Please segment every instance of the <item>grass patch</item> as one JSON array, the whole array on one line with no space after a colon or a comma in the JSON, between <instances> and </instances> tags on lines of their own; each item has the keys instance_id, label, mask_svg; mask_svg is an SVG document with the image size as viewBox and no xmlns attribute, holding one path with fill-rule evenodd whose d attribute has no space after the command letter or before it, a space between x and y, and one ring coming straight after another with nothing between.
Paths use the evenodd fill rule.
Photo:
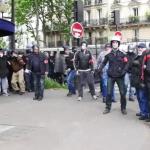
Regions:
<instances>
[{"instance_id":1,"label":"grass patch","mask_svg":"<svg viewBox=\"0 0 150 150\"><path fill-rule=\"evenodd\" d=\"M44 85L45 89L67 89L67 86L64 84L62 85L57 82L56 81L49 78L45 78Z\"/></svg>"}]
</instances>

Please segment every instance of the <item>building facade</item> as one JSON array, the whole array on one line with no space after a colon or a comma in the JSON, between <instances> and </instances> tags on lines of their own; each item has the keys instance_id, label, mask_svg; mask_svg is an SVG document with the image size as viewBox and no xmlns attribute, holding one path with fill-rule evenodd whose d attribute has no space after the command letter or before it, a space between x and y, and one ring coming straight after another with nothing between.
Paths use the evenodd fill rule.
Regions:
<instances>
[{"instance_id":1,"label":"building facade","mask_svg":"<svg viewBox=\"0 0 150 150\"><path fill-rule=\"evenodd\" d=\"M149 35L150 29L150 0L84 0L84 19L85 37L89 42L90 44L94 44L98 43L99 44L107 42L114 34L116 30L117 30L121 31L123 36L122 38L123 42L145 41L150 41L150 33ZM115 26L117 25L112 24L112 12L116 9L119 13L119 23L117 27Z\"/></svg>"}]
</instances>

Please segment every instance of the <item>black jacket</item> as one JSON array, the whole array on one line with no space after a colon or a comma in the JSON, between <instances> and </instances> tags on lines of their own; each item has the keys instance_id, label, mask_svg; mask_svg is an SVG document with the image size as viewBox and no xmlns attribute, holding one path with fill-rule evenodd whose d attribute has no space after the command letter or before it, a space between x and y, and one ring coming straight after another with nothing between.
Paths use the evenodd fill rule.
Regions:
<instances>
[{"instance_id":1,"label":"black jacket","mask_svg":"<svg viewBox=\"0 0 150 150\"><path fill-rule=\"evenodd\" d=\"M135 87L136 88L140 88L140 86L142 82L141 77L142 70L142 66L143 56L141 55L142 56L138 56L133 60L131 68L131 86Z\"/></svg>"},{"instance_id":2,"label":"black jacket","mask_svg":"<svg viewBox=\"0 0 150 150\"><path fill-rule=\"evenodd\" d=\"M86 50L85 54L83 50L79 50L81 51L77 51L75 54L74 61L74 65L76 70L85 70L89 69L93 70L93 68L92 55L90 51Z\"/></svg>"},{"instance_id":3,"label":"black jacket","mask_svg":"<svg viewBox=\"0 0 150 150\"><path fill-rule=\"evenodd\" d=\"M30 70L34 73L42 75L45 75L45 72L48 72L48 60L44 54L40 53L38 54L32 53L28 58L28 60L26 68ZM39 62L35 62L38 63L39 64L38 68L35 68L34 64L36 63L34 62L37 61Z\"/></svg>"},{"instance_id":4,"label":"black jacket","mask_svg":"<svg viewBox=\"0 0 150 150\"><path fill-rule=\"evenodd\" d=\"M67 69L70 68L72 70L74 70L73 60L74 58L74 53L71 53L71 51L67 57L66 56L65 62L66 60L66 65Z\"/></svg>"},{"instance_id":5,"label":"black jacket","mask_svg":"<svg viewBox=\"0 0 150 150\"><path fill-rule=\"evenodd\" d=\"M128 70L129 62L128 64L128 59L126 55L127 54L125 54L119 50L115 51L112 50L109 54L106 55L102 64L100 67L100 71L102 71L103 67L108 63L109 63L108 72L107 70L108 76L115 78L118 77L123 77L127 71Z\"/></svg>"},{"instance_id":6,"label":"black jacket","mask_svg":"<svg viewBox=\"0 0 150 150\"><path fill-rule=\"evenodd\" d=\"M1 57L0 58L0 78L3 78L7 76L9 71L8 72L7 61L7 57L5 56Z\"/></svg>"},{"instance_id":7,"label":"black jacket","mask_svg":"<svg viewBox=\"0 0 150 150\"><path fill-rule=\"evenodd\" d=\"M136 56L137 55L133 52L127 52L127 55L129 64L128 71L126 72L131 73L131 69L132 63L134 60Z\"/></svg>"}]
</instances>

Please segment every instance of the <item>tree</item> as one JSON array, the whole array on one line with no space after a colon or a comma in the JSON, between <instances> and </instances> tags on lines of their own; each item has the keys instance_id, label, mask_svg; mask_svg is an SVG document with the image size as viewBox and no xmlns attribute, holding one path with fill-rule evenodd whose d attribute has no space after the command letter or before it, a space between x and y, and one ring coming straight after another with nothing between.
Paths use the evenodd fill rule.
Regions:
<instances>
[{"instance_id":1,"label":"tree","mask_svg":"<svg viewBox=\"0 0 150 150\"><path fill-rule=\"evenodd\" d=\"M60 38L60 40L62 40L62 34L65 35L65 36L63 36L64 39L65 37L69 38L70 27L72 18L71 19L73 4L73 0L16 0L16 20L18 25L26 25L29 32L32 33L33 37L35 38L38 43L39 39L39 24L41 21L42 27L43 36L44 42L43 40L45 47L46 45L46 35L48 29L51 32L53 32L55 26L55 29L59 32Z\"/></svg>"}]
</instances>

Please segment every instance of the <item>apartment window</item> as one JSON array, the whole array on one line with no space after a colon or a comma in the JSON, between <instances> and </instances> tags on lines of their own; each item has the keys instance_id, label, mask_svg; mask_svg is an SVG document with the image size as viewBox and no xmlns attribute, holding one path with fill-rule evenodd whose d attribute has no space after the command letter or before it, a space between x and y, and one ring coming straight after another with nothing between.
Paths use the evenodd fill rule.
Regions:
<instances>
[{"instance_id":1,"label":"apartment window","mask_svg":"<svg viewBox=\"0 0 150 150\"><path fill-rule=\"evenodd\" d=\"M102 0L95 0L95 4L99 4L102 3Z\"/></svg>"},{"instance_id":2,"label":"apartment window","mask_svg":"<svg viewBox=\"0 0 150 150\"><path fill-rule=\"evenodd\" d=\"M102 16L102 9L98 9L98 19L100 20Z\"/></svg>"},{"instance_id":3,"label":"apartment window","mask_svg":"<svg viewBox=\"0 0 150 150\"><path fill-rule=\"evenodd\" d=\"M87 12L88 23L90 24L90 17L91 13L92 12L88 11Z\"/></svg>"},{"instance_id":4,"label":"apartment window","mask_svg":"<svg viewBox=\"0 0 150 150\"><path fill-rule=\"evenodd\" d=\"M138 16L138 8L133 8L133 12L134 16Z\"/></svg>"},{"instance_id":5,"label":"apartment window","mask_svg":"<svg viewBox=\"0 0 150 150\"><path fill-rule=\"evenodd\" d=\"M87 5L91 5L91 0L84 0L84 4Z\"/></svg>"}]
</instances>

